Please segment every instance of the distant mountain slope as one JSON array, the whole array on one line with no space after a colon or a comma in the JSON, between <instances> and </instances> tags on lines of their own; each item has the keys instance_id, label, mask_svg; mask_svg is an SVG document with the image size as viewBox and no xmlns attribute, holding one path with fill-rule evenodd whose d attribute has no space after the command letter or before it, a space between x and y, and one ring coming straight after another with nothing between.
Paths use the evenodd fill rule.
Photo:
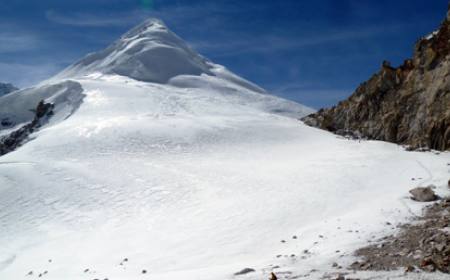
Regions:
<instances>
[{"instance_id":1,"label":"distant mountain slope","mask_svg":"<svg viewBox=\"0 0 450 280\"><path fill-rule=\"evenodd\" d=\"M397 68L391 67L388 62L384 62L381 70L361 85L348 99L329 109L323 109L302 119L306 124L328 130L340 134L351 133L374 139L409 145L412 149L426 147L438 150L450 150L450 81L449 77L450 65L450 19L448 15L439 29L421 40L416 45L413 59L406 60L404 64Z\"/></svg>"},{"instance_id":2,"label":"distant mountain slope","mask_svg":"<svg viewBox=\"0 0 450 280\"><path fill-rule=\"evenodd\" d=\"M18 88L17 88L11 84L7 83L0 83L0 97L14 91L18 90Z\"/></svg>"}]
</instances>

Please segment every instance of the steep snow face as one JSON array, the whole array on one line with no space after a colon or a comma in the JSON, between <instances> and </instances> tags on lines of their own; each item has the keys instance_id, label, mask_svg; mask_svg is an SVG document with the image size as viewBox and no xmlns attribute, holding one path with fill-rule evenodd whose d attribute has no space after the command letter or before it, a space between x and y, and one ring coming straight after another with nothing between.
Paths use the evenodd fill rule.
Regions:
<instances>
[{"instance_id":1,"label":"steep snow face","mask_svg":"<svg viewBox=\"0 0 450 280\"><path fill-rule=\"evenodd\" d=\"M61 73L57 78L70 78L77 77L98 72L105 74L116 74L126 76L143 81L161 83L166 83L172 78L182 75L200 76L201 75L214 75L219 76L258 91L263 92L263 90L252 84L226 71L222 67L212 63L192 50L187 44L165 26L161 21L154 19L150 19L123 35L120 39L103 51L91 54Z\"/></svg>"},{"instance_id":2,"label":"steep snow face","mask_svg":"<svg viewBox=\"0 0 450 280\"><path fill-rule=\"evenodd\" d=\"M191 75L212 74L210 70L211 67L205 58L201 57L192 50L177 36L173 33L160 21L153 19L147 21L133 29L124 35L117 41L106 49L89 55L64 71L56 77L76 77L97 72L108 74L117 74L148 82L166 83L169 79L178 75L187 74Z\"/></svg>"},{"instance_id":3,"label":"steep snow face","mask_svg":"<svg viewBox=\"0 0 450 280\"><path fill-rule=\"evenodd\" d=\"M170 31L164 23L156 19L149 19L142 24L129 31L105 50L90 54L80 61L69 67L53 79L55 80L80 77L95 73L110 74L116 74L142 81L160 83L169 83L171 79L175 78L181 75L194 78L198 76L214 76L253 91L264 93L266 92L256 85L237 76L229 71L225 67L213 63L195 52L181 39L177 35Z\"/></svg>"}]
</instances>

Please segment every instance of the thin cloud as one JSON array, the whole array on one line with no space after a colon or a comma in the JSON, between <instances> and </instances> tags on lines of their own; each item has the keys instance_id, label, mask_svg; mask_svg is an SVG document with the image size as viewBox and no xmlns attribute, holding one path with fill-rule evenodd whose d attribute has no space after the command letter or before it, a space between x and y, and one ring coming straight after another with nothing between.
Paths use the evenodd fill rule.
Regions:
<instances>
[{"instance_id":1,"label":"thin cloud","mask_svg":"<svg viewBox=\"0 0 450 280\"><path fill-rule=\"evenodd\" d=\"M52 10L48 10L46 13L46 17L49 21L60 24L81 27L104 27L127 26L139 22L150 16L149 12L141 11L134 11L104 15L85 13L62 13Z\"/></svg>"},{"instance_id":2,"label":"thin cloud","mask_svg":"<svg viewBox=\"0 0 450 280\"><path fill-rule=\"evenodd\" d=\"M168 4L162 7L158 10L153 10L137 9L111 13L106 14L81 12L75 13L67 13L54 10L47 10L45 16L49 21L64 25L83 27L106 27L129 26L140 22L150 17L154 17L162 19L174 25L182 25L189 24L190 27L195 28L196 24L192 22L201 22L203 27L206 21L211 24L219 20L218 24L222 23L219 14L230 13L236 8L229 4L224 4L208 3L196 4L192 3L186 4L177 4ZM214 13L214 17L209 16Z\"/></svg>"},{"instance_id":3,"label":"thin cloud","mask_svg":"<svg viewBox=\"0 0 450 280\"><path fill-rule=\"evenodd\" d=\"M293 50L297 50L301 48L318 46L331 43L360 39L369 38L382 34L391 33L395 33L408 26L402 25L398 25L387 28L383 26L377 27L373 27L357 30L343 30L332 32L322 33L318 32L320 35L308 36L296 36L303 38L299 39L291 36L286 36L282 37L269 34L252 38L246 38L245 41L233 40L228 40L228 42L218 42L214 43L208 42L195 42L191 44L193 47L202 51L213 52L217 52L216 57L225 57L238 55L248 53L258 53L262 54ZM230 33L228 37L242 37Z\"/></svg>"},{"instance_id":4,"label":"thin cloud","mask_svg":"<svg viewBox=\"0 0 450 280\"><path fill-rule=\"evenodd\" d=\"M23 32L19 30L14 30L14 28L8 27L0 26L1 31L0 32L0 53L12 53L26 51L36 49L41 46L42 41L34 35ZM3 31L7 29L9 31Z\"/></svg>"}]
</instances>

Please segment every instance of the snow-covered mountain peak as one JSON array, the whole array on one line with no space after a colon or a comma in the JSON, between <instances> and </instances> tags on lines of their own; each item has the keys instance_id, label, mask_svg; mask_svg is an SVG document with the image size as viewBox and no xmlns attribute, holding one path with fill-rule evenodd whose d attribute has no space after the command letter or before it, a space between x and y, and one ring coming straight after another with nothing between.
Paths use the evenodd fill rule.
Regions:
<instances>
[{"instance_id":1,"label":"snow-covered mountain peak","mask_svg":"<svg viewBox=\"0 0 450 280\"><path fill-rule=\"evenodd\" d=\"M168 28L163 21L155 18L149 18L142 23L133 28L122 36L121 38L124 40L131 39L136 39L136 37L156 37L159 35L158 34L170 32Z\"/></svg>"},{"instance_id":2,"label":"snow-covered mountain peak","mask_svg":"<svg viewBox=\"0 0 450 280\"><path fill-rule=\"evenodd\" d=\"M164 22L158 19L154 18L149 18L142 23L136 26L121 36L119 40L112 45L118 47L122 44L126 44L130 47L136 48L136 45L140 47L153 46L154 44L158 44L162 46L177 48L186 51L186 55L193 56L199 56L194 51L190 49L188 45L180 38L167 27Z\"/></svg>"},{"instance_id":3,"label":"snow-covered mountain peak","mask_svg":"<svg viewBox=\"0 0 450 280\"><path fill-rule=\"evenodd\" d=\"M70 66L52 79L51 83L66 79L75 79L88 76L92 74L120 75L141 81L162 84L168 84L183 88L196 88L205 86L223 91L224 88L240 91L245 90L260 93L267 93L263 89L229 71L223 66L214 63L199 54L174 33L160 20L151 18L130 30L107 48L101 51L89 54L78 62Z\"/></svg>"},{"instance_id":4,"label":"snow-covered mountain peak","mask_svg":"<svg viewBox=\"0 0 450 280\"><path fill-rule=\"evenodd\" d=\"M143 110L158 111L162 114L172 116L183 112L189 115L217 115L220 110L227 116L234 116L238 111L248 115L249 111L281 115L298 118L313 112L311 109L299 104L269 95L264 90L229 71L225 67L213 63L195 52L180 38L168 29L162 21L155 19L149 19L126 33L104 50L90 54L52 78L35 87L17 92L0 100L0 120L4 120L8 124L6 128L32 121L33 117L32 112L41 100L54 104L54 115L62 117L50 119L52 125L73 115L76 111L88 118L93 117L79 108L89 107L90 103L102 96L102 100L111 100L106 110L115 116L119 114L118 108L126 104L124 110L134 116L137 112L132 110L136 98L140 98L143 93L150 103ZM127 100L116 103L115 95L118 90ZM157 98L173 98L168 107ZM206 108L215 108L211 111L203 110ZM151 95L147 92L156 92Z\"/></svg>"},{"instance_id":5,"label":"snow-covered mountain peak","mask_svg":"<svg viewBox=\"0 0 450 280\"><path fill-rule=\"evenodd\" d=\"M191 75L198 76L202 74L212 75L211 69L215 66L206 59L195 52L181 39L177 35L170 31L162 21L155 19L149 19L126 33L118 40L104 50L90 54L61 73L55 78L74 78L94 73L112 74L116 74L133 78L141 81L161 83L167 83L170 79L180 75Z\"/></svg>"}]
</instances>

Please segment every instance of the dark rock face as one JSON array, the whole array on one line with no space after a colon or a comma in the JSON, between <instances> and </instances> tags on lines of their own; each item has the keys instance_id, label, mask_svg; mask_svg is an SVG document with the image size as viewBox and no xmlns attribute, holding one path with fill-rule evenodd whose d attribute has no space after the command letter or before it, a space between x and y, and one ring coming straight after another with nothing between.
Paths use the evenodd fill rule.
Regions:
<instances>
[{"instance_id":1,"label":"dark rock face","mask_svg":"<svg viewBox=\"0 0 450 280\"><path fill-rule=\"evenodd\" d=\"M44 101L40 101L35 110L35 116L33 120L20 128L12 132L8 135L0 139L0 156L8 153L14 150L24 143L29 135L37 129L47 122L48 118L53 115L53 111L54 105L49 103L45 103Z\"/></svg>"},{"instance_id":2,"label":"dark rock face","mask_svg":"<svg viewBox=\"0 0 450 280\"><path fill-rule=\"evenodd\" d=\"M370 139L380 140L409 145L412 149L416 149L425 147L438 150L450 150L450 28L450 16L448 16L437 31L427 37L420 39L416 45L413 58L405 61L401 66L394 68L387 61L383 62L381 69L367 81L360 85L348 99L329 109L323 109L302 119L308 125L331 131L338 134L351 134Z\"/></svg>"},{"instance_id":3,"label":"dark rock face","mask_svg":"<svg viewBox=\"0 0 450 280\"><path fill-rule=\"evenodd\" d=\"M18 90L19 89L15 87L11 84L7 83L0 83L0 97L14 91Z\"/></svg>"}]
</instances>

